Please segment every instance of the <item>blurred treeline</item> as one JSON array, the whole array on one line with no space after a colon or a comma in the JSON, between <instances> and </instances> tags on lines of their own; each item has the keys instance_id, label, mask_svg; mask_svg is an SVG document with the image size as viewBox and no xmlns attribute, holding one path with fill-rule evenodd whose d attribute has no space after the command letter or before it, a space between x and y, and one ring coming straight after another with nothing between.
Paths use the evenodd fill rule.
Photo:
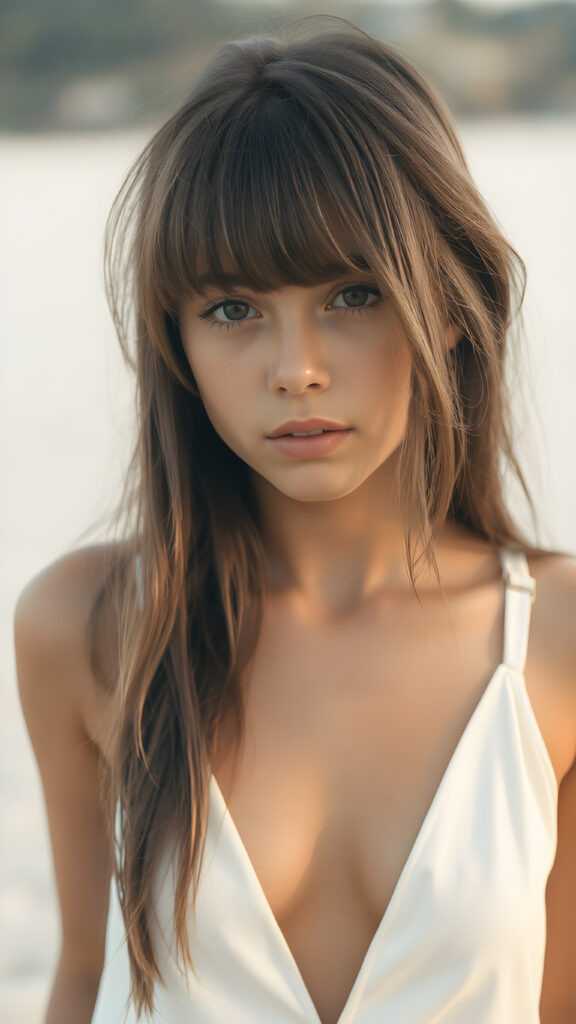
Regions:
<instances>
[{"instance_id":1,"label":"blurred treeline","mask_svg":"<svg viewBox=\"0 0 576 1024\"><path fill-rule=\"evenodd\" d=\"M136 126L166 113L181 96L209 56L222 41L259 32L271 32L300 16L330 14L344 17L373 34L400 46L438 85L454 111L469 116L515 112L526 113L576 113L576 5L568 0L521 8L487 9L457 0L440 0L419 4L369 2L365 0L316 0L312 8L306 0L268 4L227 0L0 0L0 130L59 130Z\"/></svg>"}]
</instances>

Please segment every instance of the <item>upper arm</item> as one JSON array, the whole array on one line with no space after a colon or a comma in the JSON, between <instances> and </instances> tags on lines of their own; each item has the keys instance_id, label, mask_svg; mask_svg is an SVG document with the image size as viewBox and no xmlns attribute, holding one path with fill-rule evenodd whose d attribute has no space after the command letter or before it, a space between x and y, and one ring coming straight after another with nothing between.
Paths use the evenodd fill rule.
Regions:
<instances>
[{"instance_id":1,"label":"upper arm","mask_svg":"<svg viewBox=\"0 0 576 1024\"><path fill-rule=\"evenodd\" d=\"M559 794L558 847L555 862L549 878L546 895L547 923L547 941L541 1007L541 1024L563 1024L576 1020L576 763L562 781Z\"/></svg>"},{"instance_id":2,"label":"upper arm","mask_svg":"<svg viewBox=\"0 0 576 1024\"><path fill-rule=\"evenodd\" d=\"M22 591L15 610L14 627L17 676L22 708L41 777L48 819L61 916L62 938L61 962L74 974L99 975L103 965L109 887L112 863L101 798L101 754L86 729L86 707L95 685L86 643L89 614L99 585L94 549L85 549L64 557L34 578Z\"/></svg>"},{"instance_id":3,"label":"upper arm","mask_svg":"<svg viewBox=\"0 0 576 1024\"><path fill-rule=\"evenodd\" d=\"M545 600L541 622L542 643L546 646L560 693L561 733L565 738L566 762L569 767L560 784L558 808L558 843L556 856L546 889L547 936L544 972L540 1011L542 1024L567 1024L576 1020L576 759L574 755L576 751L576 559L562 557L550 562L536 598Z\"/></svg>"}]
</instances>

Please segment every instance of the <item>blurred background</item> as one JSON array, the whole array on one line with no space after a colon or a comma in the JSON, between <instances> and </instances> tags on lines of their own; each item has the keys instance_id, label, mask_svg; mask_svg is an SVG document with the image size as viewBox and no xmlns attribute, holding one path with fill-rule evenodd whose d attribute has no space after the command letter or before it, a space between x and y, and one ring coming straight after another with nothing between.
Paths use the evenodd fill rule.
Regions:
<instances>
[{"instance_id":1,"label":"blurred background","mask_svg":"<svg viewBox=\"0 0 576 1024\"><path fill-rule=\"evenodd\" d=\"M12 644L12 613L17 594L29 577L70 548L108 536L106 517L114 505L132 437L132 382L123 366L104 299L101 268L103 230L108 208L129 164L159 122L175 106L221 41L258 32L270 32L304 14L337 14L402 49L436 85L455 113L471 170L495 216L528 265L524 336L519 367L513 369L518 449L540 513L540 541L576 553L575 382L574 306L576 202L576 6L575 2L516 3L493 0L417 2L244 2L233 0L2 0L0 7L0 797L0 1020L39 1023L58 949L58 918L40 784L17 699ZM510 493L519 520L527 523L515 493Z\"/></svg>"},{"instance_id":2,"label":"blurred background","mask_svg":"<svg viewBox=\"0 0 576 1024\"><path fill-rule=\"evenodd\" d=\"M191 69L196 70L208 56L212 47L225 39L262 29L273 30L285 18L320 13L346 16L368 32L407 46L438 82L455 113L475 117L510 113L548 115L574 112L576 101L576 11L573 2L499 4L489 0L439 0L425 4L406 0L394 3L341 0L317 0L311 3L245 2L241 0L121 0L2 0L0 44L0 124L5 130L53 130L125 128L147 117L165 114L167 105L189 85Z\"/></svg>"}]
</instances>

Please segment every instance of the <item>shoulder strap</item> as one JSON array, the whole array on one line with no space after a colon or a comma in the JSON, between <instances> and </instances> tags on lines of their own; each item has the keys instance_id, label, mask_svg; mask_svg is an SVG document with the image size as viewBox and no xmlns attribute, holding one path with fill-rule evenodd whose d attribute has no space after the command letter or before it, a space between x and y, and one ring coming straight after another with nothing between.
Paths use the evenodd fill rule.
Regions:
<instances>
[{"instance_id":1,"label":"shoulder strap","mask_svg":"<svg viewBox=\"0 0 576 1024\"><path fill-rule=\"evenodd\" d=\"M520 673L524 672L528 641L532 604L535 600L536 582L530 574L526 557L523 552L500 548L499 553L503 577L506 583L503 662Z\"/></svg>"}]
</instances>

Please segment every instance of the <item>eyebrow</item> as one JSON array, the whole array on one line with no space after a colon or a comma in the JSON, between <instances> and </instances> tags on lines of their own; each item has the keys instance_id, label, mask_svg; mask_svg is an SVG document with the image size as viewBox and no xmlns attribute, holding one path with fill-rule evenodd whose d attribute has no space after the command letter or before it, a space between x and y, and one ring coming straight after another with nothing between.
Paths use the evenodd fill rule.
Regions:
<instances>
[{"instance_id":1,"label":"eyebrow","mask_svg":"<svg viewBox=\"0 0 576 1024\"><path fill-rule=\"evenodd\" d=\"M265 294L260 290L251 288L239 273L223 273L218 276L218 281L211 273L203 273L196 281L196 290L202 294L207 287L236 287L240 286L247 287L256 294ZM358 254L354 254L351 258L352 262L361 265L354 267L344 264L331 263L325 265L321 272L325 279L329 280L330 276L338 277L346 274L355 272L367 274L372 272L364 258ZM312 282L309 287L315 287L323 282Z\"/></svg>"}]
</instances>

